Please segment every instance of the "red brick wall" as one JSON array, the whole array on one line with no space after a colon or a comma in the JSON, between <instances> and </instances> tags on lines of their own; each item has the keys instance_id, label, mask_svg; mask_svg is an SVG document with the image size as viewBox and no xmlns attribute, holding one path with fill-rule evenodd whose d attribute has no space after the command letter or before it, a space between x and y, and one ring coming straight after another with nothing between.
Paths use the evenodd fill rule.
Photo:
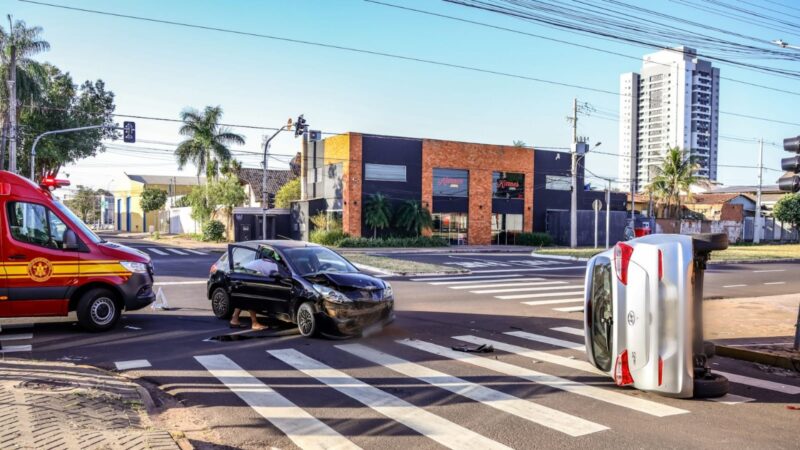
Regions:
<instances>
[{"instance_id":1,"label":"red brick wall","mask_svg":"<svg viewBox=\"0 0 800 450\"><path fill-rule=\"evenodd\" d=\"M344 171L344 187L343 200L347 203L343 209L343 227L344 231L352 236L361 236L362 208L362 135L357 133L350 133L349 154L349 169Z\"/></svg>"},{"instance_id":2,"label":"red brick wall","mask_svg":"<svg viewBox=\"0 0 800 450\"><path fill-rule=\"evenodd\" d=\"M524 148L424 139L422 151L422 200L424 205L432 209L433 168L444 168L465 169L469 171L469 195L468 242L474 245L485 245L491 243L492 176L495 171L525 173L523 227L524 231L531 232L533 220L533 175L534 165L533 150Z\"/></svg>"}]
</instances>

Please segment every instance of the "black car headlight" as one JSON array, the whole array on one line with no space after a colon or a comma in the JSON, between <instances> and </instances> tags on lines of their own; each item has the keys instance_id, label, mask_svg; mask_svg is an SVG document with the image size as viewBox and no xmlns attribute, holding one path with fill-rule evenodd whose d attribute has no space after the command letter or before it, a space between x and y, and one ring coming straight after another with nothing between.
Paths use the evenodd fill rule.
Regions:
<instances>
[{"instance_id":1,"label":"black car headlight","mask_svg":"<svg viewBox=\"0 0 800 450\"><path fill-rule=\"evenodd\" d=\"M348 303L352 303L352 300L348 298L342 293L336 290L329 287L317 284L313 284L312 286L314 290L320 294L324 299L333 303L342 304Z\"/></svg>"},{"instance_id":2,"label":"black car headlight","mask_svg":"<svg viewBox=\"0 0 800 450\"><path fill-rule=\"evenodd\" d=\"M389 282L384 282L385 286L383 292L383 298L385 299L389 299L393 298L393 291L392 287Z\"/></svg>"}]
</instances>

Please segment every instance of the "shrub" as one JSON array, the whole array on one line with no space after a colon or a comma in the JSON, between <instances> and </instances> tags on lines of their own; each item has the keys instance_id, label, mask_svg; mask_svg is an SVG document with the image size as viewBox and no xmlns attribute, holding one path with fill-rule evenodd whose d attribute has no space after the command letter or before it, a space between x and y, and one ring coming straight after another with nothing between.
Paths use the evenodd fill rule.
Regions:
<instances>
[{"instance_id":1,"label":"shrub","mask_svg":"<svg viewBox=\"0 0 800 450\"><path fill-rule=\"evenodd\" d=\"M378 238L347 238L340 241L338 245L341 247L356 248L398 247L444 247L449 246L449 242L445 239L438 237L422 237L400 237Z\"/></svg>"},{"instance_id":2,"label":"shrub","mask_svg":"<svg viewBox=\"0 0 800 450\"><path fill-rule=\"evenodd\" d=\"M224 224L220 221L216 220L210 220L203 225L203 234L202 241L208 241L219 242L225 240L225 228Z\"/></svg>"},{"instance_id":3,"label":"shrub","mask_svg":"<svg viewBox=\"0 0 800 450\"><path fill-rule=\"evenodd\" d=\"M310 217L310 222L314 225L314 229L319 230L327 230L331 231L338 230L342 230L343 226L341 218L335 217L324 212L318 212L318 213Z\"/></svg>"},{"instance_id":4,"label":"shrub","mask_svg":"<svg viewBox=\"0 0 800 450\"><path fill-rule=\"evenodd\" d=\"M310 232L309 237L310 241L318 244L327 246L338 247L342 241L347 239L350 236L339 229L335 229L327 231L323 229L318 229Z\"/></svg>"},{"instance_id":5,"label":"shrub","mask_svg":"<svg viewBox=\"0 0 800 450\"><path fill-rule=\"evenodd\" d=\"M508 244L517 245L542 247L553 245L553 238L547 233L537 232L531 233L523 232L521 233L509 233L508 238Z\"/></svg>"}]
</instances>

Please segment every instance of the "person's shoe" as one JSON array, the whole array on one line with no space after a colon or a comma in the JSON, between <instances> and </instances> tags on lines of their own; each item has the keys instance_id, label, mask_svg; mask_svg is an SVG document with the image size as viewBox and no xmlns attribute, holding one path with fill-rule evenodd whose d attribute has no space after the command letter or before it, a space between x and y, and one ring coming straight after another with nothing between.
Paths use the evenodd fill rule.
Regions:
<instances>
[{"instance_id":1,"label":"person's shoe","mask_svg":"<svg viewBox=\"0 0 800 450\"><path fill-rule=\"evenodd\" d=\"M268 329L268 327L259 323L253 323L251 329L254 331L260 331Z\"/></svg>"},{"instance_id":2,"label":"person's shoe","mask_svg":"<svg viewBox=\"0 0 800 450\"><path fill-rule=\"evenodd\" d=\"M246 328L246 326L240 323L229 323L229 327L233 329L239 329Z\"/></svg>"}]
</instances>

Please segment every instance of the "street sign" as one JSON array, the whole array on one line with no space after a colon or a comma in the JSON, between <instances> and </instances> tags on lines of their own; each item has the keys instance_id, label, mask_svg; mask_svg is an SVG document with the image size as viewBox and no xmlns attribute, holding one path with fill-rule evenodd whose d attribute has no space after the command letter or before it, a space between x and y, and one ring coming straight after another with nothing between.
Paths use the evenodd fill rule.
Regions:
<instances>
[{"instance_id":1,"label":"street sign","mask_svg":"<svg viewBox=\"0 0 800 450\"><path fill-rule=\"evenodd\" d=\"M321 131L319 130L310 130L309 133L309 140L312 141L317 141L321 140Z\"/></svg>"},{"instance_id":2,"label":"street sign","mask_svg":"<svg viewBox=\"0 0 800 450\"><path fill-rule=\"evenodd\" d=\"M125 143L136 143L136 129L135 122L129 121L125 121L123 124L123 139Z\"/></svg>"},{"instance_id":3,"label":"street sign","mask_svg":"<svg viewBox=\"0 0 800 450\"><path fill-rule=\"evenodd\" d=\"M595 199L592 204L593 210L595 211L599 211L601 210L603 206L602 201L598 200L600 199Z\"/></svg>"}]
</instances>

